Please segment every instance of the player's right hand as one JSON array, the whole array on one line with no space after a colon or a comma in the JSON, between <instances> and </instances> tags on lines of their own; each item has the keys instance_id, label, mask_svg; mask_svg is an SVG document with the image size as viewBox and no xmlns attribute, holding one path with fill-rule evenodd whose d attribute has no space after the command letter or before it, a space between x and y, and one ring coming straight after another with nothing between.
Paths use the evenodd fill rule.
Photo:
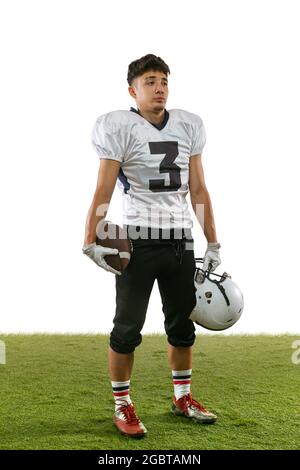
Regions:
<instances>
[{"instance_id":1,"label":"player's right hand","mask_svg":"<svg viewBox=\"0 0 300 470\"><path fill-rule=\"evenodd\" d=\"M121 275L121 272L118 271L113 268L107 264L104 258L107 255L116 255L118 254L118 250L98 245L94 242L93 243L86 245L83 246L82 251L99 266L106 270L115 274Z\"/></svg>"}]
</instances>

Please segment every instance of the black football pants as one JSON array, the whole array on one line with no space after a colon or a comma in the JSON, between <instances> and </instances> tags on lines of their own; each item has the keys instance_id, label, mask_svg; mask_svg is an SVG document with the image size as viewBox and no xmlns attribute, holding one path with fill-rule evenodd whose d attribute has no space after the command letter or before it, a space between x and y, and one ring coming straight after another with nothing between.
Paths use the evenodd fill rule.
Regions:
<instances>
[{"instance_id":1,"label":"black football pants","mask_svg":"<svg viewBox=\"0 0 300 470\"><path fill-rule=\"evenodd\" d=\"M172 232L169 240L159 239L140 239L132 240L133 246L133 251L129 265L121 276L116 275L116 311L114 319L114 326L110 336L110 345L113 350L119 353L130 353L141 343L142 339L141 331L144 324L149 300L155 279L157 280L162 302L162 308L165 318L164 324L169 344L178 347L188 347L193 345L195 338L195 327L189 316L196 303L194 280L195 266L192 236L186 237L183 233L181 239L172 239Z\"/></svg>"}]
</instances>

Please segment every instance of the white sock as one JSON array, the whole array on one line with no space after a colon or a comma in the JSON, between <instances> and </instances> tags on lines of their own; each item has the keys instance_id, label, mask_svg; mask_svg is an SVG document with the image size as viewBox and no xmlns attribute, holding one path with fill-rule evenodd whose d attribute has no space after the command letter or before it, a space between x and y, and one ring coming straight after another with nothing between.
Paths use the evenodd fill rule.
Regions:
<instances>
[{"instance_id":1,"label":"white sock","mask_svg":"<svg viewBox=\"0 0 300 470\"><path fill-rule=\"evenodd\" d=\"M132 403L129 395L130 381L130 380L121 382L115 381L111 381L114 399L115 401L115 411L116 411L122 406Z\"/></svg>"},{"instance_id":2,"label":"white sock","mask_svg":"<svg viewBox=\"0 0 300 470\"><path fill-rule=\"evenodd\" d=\"M172 370L173 383L174 387L174 393L176 400L177 400L183 396L189 394L190 392L191 379L192 369L188 369L190 370L182 370L180 371Z\"/></svg>"}]
</instances>

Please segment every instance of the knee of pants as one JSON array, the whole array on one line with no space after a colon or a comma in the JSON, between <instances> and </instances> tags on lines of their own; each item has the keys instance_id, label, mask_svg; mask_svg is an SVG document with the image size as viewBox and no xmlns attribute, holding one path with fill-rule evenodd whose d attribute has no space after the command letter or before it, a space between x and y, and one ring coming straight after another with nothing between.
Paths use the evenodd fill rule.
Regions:
<instances>
[{"instance_id":1,"label":"knee of pants","mask_svg":"<svg viewBox=\"0 0 300 470\"><path fill-rule=\"evenodd\" d=\"M194 324L191 320L187 319L183 324L176 326L166 326L166 331L168 339L169 344L175 347L189 347L193 345L195 341L195 328Z\"/></svg>"},{"instance_id":2,"label":"knee of pants","mask_svg":"<svg viewBox=\"0 0 300 470\"><path fill-rule=\"evenodd\" d=\"M110 335L110 346L115 352L123 354L127 354L133 352L137 346L141 345L142 339L142 335L138 332L136 333L128 331L127 332L123 331L122 334L115 325Z\"/></svg>"},{"instance_id":3,"label":"knee of pants","mask_svg":"<svg viewBox=\"0 0 300 470\"><path fill-rule=\"evenodd\" d=\"M175 336L169 335L168 336L168 340L169 344L175 347L192 347L195 341L195 335L194 333L188 337L184 338L179 338Z\"/></svg>"}]
</instances>

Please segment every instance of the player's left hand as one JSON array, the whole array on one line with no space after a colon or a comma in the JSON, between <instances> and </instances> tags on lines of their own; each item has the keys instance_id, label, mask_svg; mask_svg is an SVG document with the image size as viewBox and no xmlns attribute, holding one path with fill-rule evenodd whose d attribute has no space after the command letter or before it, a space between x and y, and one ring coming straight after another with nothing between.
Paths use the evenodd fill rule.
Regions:
<instances>
[{"instance_id":1,"label":"player's left hand","mask_svg":"<svg viewBox=\"0 0 300 470\"><path fill-rule=\"evenodd\" d=\"M213 272L221 263L221 261L219 253L219 248L222 246L218 243L213 243L209 242L207 246L207 249L204 256L203 267L201 268L205 271L210 270L210 272Z\"/></svg>"}]
</instances>

